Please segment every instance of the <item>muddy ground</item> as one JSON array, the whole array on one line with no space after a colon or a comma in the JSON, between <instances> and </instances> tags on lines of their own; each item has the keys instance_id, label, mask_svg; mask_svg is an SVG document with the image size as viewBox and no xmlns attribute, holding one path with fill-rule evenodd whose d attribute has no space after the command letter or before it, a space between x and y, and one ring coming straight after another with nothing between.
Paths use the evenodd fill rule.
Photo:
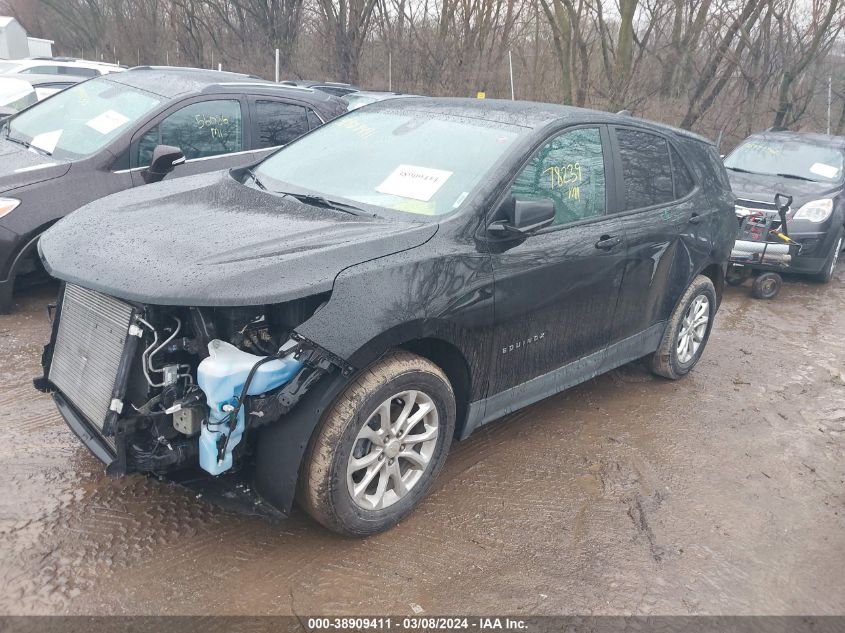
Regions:
<instances>
[{"instance_id":1,"label":"muddy ground","mask_svg":"<svg viewBox=\"0 0 845 633\"><path fill-rule=\"evenodd\" d=\"M432 493L409 519L388 533L365 540L347 540L324 531L300 512L280 524L219 510L181 487L138 476L112 481L61 421L50 400L30 386L49 327L44 308L54 292L47 287L24 294L14 315L0 317L0 466L0 613L269 614L565 614L843 614L845 605L845 267L828 287L790 279L775 302L754 301L746 288L728 290L705 356L691 376L677 383L654 378L635 363L491 424L454 448Z\"/></svg>"}]
</instances>

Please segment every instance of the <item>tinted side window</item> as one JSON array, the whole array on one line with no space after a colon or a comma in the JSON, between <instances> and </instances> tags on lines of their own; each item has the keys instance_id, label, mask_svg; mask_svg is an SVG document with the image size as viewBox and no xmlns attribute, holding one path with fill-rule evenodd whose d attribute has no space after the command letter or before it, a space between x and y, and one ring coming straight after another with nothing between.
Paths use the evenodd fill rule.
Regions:
<instances>
[{"instance_id":1,"label":"tinted side window","mask_svg":"<svg viewBox=\"0 0 845 633\"><path fill-rule=\"evenodd\" d=\"M155 127L148 130L140 140L139 147L138 166L149 166L154 146L161 144L179 147L183 152L188 160L236 152L243 149L242 117L240 103L235 100L214 100L199 102L183 107L172 114Z\"/></svg>"},{"instance_id":2,"label":"tinted side window","mask_svg":"<svg viewBox=\"0 0 845 633\"><path fill-rule=\"evenodd\" d=\"M61 67L57 66L34 66L21 71L20 70L20 74L61 74Z\"/></svg>"},{"instance_id":3,"label":"tinted side window","mask_svg":"<svg viewBox=\"0 0 845 633\"><path fill-rule=\"evenodd\" d=\"M627 129L616 129L622 167L625 196L625 209L632 210L670 202L674 199L672 174L668 143L664 138L647 132Z\"/></svg>"},{"instance_id":4,"label":"tinted side window","mask_svg":"<svg viewBox=\"0 0 845 633\"><path fill-rule=\"evenodd\" d=\"M511 189L513 196L518 199L550 198L555 202L556 214L554 224L563 224L605 214L606 207L606 183L601 136L599 128L582 128L559 135L543 146L518 176Z\"/></svg>"},{"instance_id":5,"label":"tinted side window","mask_svg":"<svg viewBox=\"0 0 845 633\"><path fill-rule=\"evenodd\" d=\"M101 75L97 70L90 68L65 66L61 66L59 69L59 74L86 77L95 77Z\"/></svg>"},{"instance_id":6,"label":"tinted side window","mask_svg":"<svg viewBox=\"0 0 845 633\"><path fill-rule=\"evenodd\" d=\"M314 129L321 126L323 123L322 121L314 111L310 109L307 109L307 116L309 123L310 129Z\"/></svg>"},{"instance_id":7,"label":"tinted side window","mask_svg":"<svg viewBox=\"0 0 845 633\"><path fill-rule=\"evenodd\" d=\"M670 146L670 149L674 182L674 191L676 200L682 198L688 194L694 188L695 184L684 162L675 148Z\"/></svg>"},{"instance_id":8,"label":"tinted side window","mask_svg":"<svg viewBox=\"0 0 845 633\"><path fill-rule=\"evenodd\" d=\"M254 149L273 147L286 144L294 140L309 130L309 125L306 108L302 106L277 101L259 100L256 104L256 140Z\"/></svg>"}]
</instances>

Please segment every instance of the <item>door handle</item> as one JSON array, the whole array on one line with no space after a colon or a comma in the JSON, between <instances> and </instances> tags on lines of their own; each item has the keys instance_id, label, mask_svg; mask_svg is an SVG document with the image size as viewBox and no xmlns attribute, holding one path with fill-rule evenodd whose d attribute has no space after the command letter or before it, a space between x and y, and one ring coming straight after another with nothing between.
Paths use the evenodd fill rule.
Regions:
<instances>
[{"instance_id":1,"label":"door handle","mask_svg":"<svg viewBox=\"0 0 845 633\"><path fill-rule=\"evenodd\" d=\"M621 238L617 236L602 235L600 239L595 243L595 248L603 250L610 250L616 246L621 243Z\"/></svg>"},{"instance_id":2,"label":"door handle","mask_svg":"<svg viewBox=\"0 0 845 633\"><path fill-rule=\"evenodd\" d=\"M688 222L691 224L698 224L701 222L702 218L700 215L696 213L692 213L692 214Z\"/></svg>"}]
</instances>

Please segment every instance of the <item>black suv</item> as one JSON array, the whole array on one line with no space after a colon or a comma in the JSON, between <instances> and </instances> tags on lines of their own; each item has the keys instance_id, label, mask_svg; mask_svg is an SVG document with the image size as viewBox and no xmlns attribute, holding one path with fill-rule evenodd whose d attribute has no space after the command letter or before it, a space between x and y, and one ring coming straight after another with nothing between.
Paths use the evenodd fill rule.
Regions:
<instances>
[{"instance_id":1,"label":"black suv","mask_svg":"<svg viewBox=\"0 0 845 633\"><path fill-rule=\"evenodd\" d=\"M774 195L778 193L791 196L793 200L787 219L788 235L800 245L800 252L791 259L787 271L808 274L816 280L825 283L831 280L841 250L845 233L845 198L842 194L845 187L845 138L816 134L771 130L747 137L725 160L732 186L738 198L737 211L740 216L756 210L771 210Z\"/></svg>"},{"instance_id":2,"label":"black suv","mask_svg":"<svg viewBox=\"0 0 845 633\"><path fill-rule=\"evenodd\" d=\"M384 101L350 113L310 133L255 166L162 183L95 202L49 229L39 244L45 268L64 282L38 388L51 392L66 422L113 475L137 471L160 472L198 465L215 476L232 470L253 478L263 498L287 514L294 498L323 525L344 534L365 535L393 526L420 501L441 468L453 437L464 438L479 426L629 361L643 358L656 373L675 380L690 371L702 354L717 310L736 229L734 198L715 146L701 137L632 118L552 105L488 100L415 98Z\"/></svg>"},{"instance_id":3,"label":"black suv","mask_svg":"<svg viewBox=\"0 0 845 633\"><path fill-rule=\"evenodd\" d=\"M164 178L178 164L172 178L253 163L278 147L346 111L346 102L319 91L287 87L242 75L201 70L140 67L123 73L114 73L78 84L4 121L0 127L0 312L11 308L14 284L38 272L35 245L41 233L58 219L85 204L109 194Z\"/></svg>"}]
</instances>

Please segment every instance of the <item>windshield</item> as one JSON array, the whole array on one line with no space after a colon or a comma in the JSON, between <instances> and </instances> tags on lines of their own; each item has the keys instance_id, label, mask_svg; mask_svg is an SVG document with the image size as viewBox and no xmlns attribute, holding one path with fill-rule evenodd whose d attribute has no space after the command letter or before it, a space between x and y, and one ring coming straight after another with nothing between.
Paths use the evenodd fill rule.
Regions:
<instances>
[{"instance_id":1,"label":"windshield","mask_svg":"<svg viewBox=\"0 0 845 633\"><path fill-rule=\"evenodd\" d=\"M725 166L729 169L769 175L779 175L826 183L840 183L843 178L843 153L839 149L813 144L797 139L772 139L758 138L746 141L736 148L725 160Z\"/></svg>"},{"instance_id":2,"label":"windshield","mask_svg":"<svg viewBox=\"0 0 845 633\"><path fill-rule=\"evenodd\" d=\"M35 91L29 83L24 81L10 78L0 78L0 105L9 108L19 111L35 103L38 99Z\"/></svg>"},{"instance_id":3,"label":"windshield","mask_svg":"<svg viewBox=\"0 0 845 633\"><path fill-rule=\"evenodd\" d=\"M321 127L284 148L259 165L255 176L271 191L305 190L328 198L336 198L421 215L443 215L459 207L494 164L510 147L523 128L474 119L420 112L357 110Z\"/></svg>"},{"instance_id":4,"label":"windshield","mask_svg":"<svg viewBox=\"0 0 845 633\"><path fill-rule=\"evenodd\" d=\"M61 159L78 159L94 154L148 113L160 105L162 97L101 78L97 78L75 85L49 99L39 103L9 120L5 130L6 138L32 147Z\"/></svg>"},{"instance_id":5,"label":"windshield","mask_svg":"<svg viewBox=\"0 0 845 633\"><path fill-rule=\"evenodd\" d=\"M16 62L12 62L6 61L8 62L0 62L0 74L5 73L9 73L14 71L22 67L22 64Z\"/></svg>"}]
</instances>

